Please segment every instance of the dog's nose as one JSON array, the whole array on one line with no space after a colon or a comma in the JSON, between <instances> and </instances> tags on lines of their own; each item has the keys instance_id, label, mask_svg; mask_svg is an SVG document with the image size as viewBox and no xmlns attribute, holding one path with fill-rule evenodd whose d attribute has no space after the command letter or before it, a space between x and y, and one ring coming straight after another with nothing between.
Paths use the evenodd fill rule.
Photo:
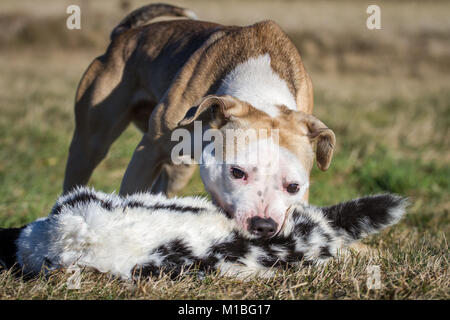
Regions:
<instances>
[{"instance_id":1,"label":"dog's nose","mask_svg":"<svg viewBox=\"0 0 450 320\"><path fill-rule=\"evenodd\" d=\"M277 229L277 223L271 218L263 218L255 216L249 219L248 227L248 231L253 234L259 237L269 238L270 237L274 235Z\"/></svg>"}]
</instances>

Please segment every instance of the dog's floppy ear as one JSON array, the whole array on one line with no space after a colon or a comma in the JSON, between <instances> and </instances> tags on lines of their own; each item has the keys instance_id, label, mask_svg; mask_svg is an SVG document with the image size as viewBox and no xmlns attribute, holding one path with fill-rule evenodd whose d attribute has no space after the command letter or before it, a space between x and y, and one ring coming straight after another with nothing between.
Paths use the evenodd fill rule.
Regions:
<instances>
[{"instance_id":1,"label":"dog's floppy ear","mask_svg":"<svg viewBox=\"0 0 450 320\"><path fill-rule=\"evenodd\" d=\"M406 198L391 194L383 194L379 195L364 197L332 206L323 208L322 209L326 217L329 219L332 226L342 238L346 244L359 240L370 234L378 232L385 228L398 222L404 214L408 201Z\"/></svg>"},{"instance_id":2,"label":"dog's floppy ear","mask_svg":"<svg viewBox=\"0 0 450 320\"><path fill-rule=\"evenodd\" d=\"M336 141L334 132L330 129L321 121L314 116L308 114L304 114L302 118L303 122L307 125L309 131L308 136L311 141L317 141L316 150L316 159L317 165L321 171L325 171L328 169L331 162Z\"/></svg>"},{"instance_id":3,"label":"dog's floppy ear","mask_svg":"<svg viewBox=\"0 0 450 320\"><path fill-rule=\"evenodd\" d=\"M196 120L202 120L210 122L211 126L217 128L222 126L234 116L238 117L248 112L248 105L241 103L232 97L227 95L220 96L210 95L203 98L194 106L190 108L183 119L177 124L180 126L185 126L190 124Z\"/></svg>"}]
</instances>

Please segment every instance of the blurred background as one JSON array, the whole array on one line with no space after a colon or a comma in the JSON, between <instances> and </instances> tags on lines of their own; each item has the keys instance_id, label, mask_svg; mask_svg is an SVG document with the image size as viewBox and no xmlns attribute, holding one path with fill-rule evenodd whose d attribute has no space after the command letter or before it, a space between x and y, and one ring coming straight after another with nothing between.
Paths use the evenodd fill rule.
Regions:
<instances>
[{"instance_id":1,"label":"blurred background","mask_svg":"<svg viewBox=\"0 0 450 320\"><path fill-rule=\"evenodd\" d=\"M194 10L201 19L227 24L247 25L265 19L273 19L281 25L299 49L314 85L315 105L314 113L337 133L337 146L331 168L326 172L313 171L310 199L312 204L324 205L371 193L389 191L412 197L413 203L404 224L405 230L414 230L417 240L424 232L433 237L449 233L450 185L450 1L263 1L241 0L199 1L166 1ZM105 50L112 29L129 11L150 2L134 0L62 0L1 0L0 8L0 227L17 226L47 214L62 189L65 164L74 124L73 103L77 84L88 64ZM107 158L95 172L89 184L105 191L118 190L124 171L141 136L137 129L131 126L113 146ZM81 30L67 30L66 25L66 7L75 3L81 7ZM381 30L368 30L366 26L368 4L378 4L381 9ZM198 173L182 194L204 194Z\"/></svg>"}]
</instances>

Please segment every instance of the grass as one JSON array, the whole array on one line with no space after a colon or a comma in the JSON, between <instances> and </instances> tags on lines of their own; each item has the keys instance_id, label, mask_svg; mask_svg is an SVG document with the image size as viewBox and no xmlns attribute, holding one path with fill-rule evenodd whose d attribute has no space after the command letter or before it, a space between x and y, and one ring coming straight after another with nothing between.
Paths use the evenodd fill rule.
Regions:
<instances>
[{"instance_id":1,"label":"grass","mask_svg":"<svg viewBox=\"0 0 450 320\"><path fill-rule=\"evenodd\" d=\"M136 284L127 283L90 271L83 272L81 290L69 290L66 284L68 275L61 272L28 281L15 278L7 272L0 273L0 299L282 299L450 299L449 265L450 157L450 78L448 74L449 57L442 48L450 48L450 33L442 27L444 20L426 20L426 12L433 13L445 12L446 2L420 4L404 1L422 20L423 29L408 23L399 3L389 4L384 23L387 29L374 35L362 29L353 29L347 20L333 21L333 4L308 2L302 29L292 27L294 21L286 22L287 30L301 51L315 85L315 114L336 132L337 149L330 169L324 173L313 169L310 200L313 204L328 205L363 195L384 192L394 192L410 197L412 201L408 214L400 224L364 241L370 248L380 251L380 256L364 255L355 251L322 267L297 270L282 270L278 276L265 280L251 279L245 282L209 275L202 279L190 273L174 280L166 276L146 280ZM13 5L6 0L10 15L25 19L24 27L8 38L0 38L0 184L0 227L20 226L47 214L61 190L64 168L73 127L73 102L76 85L89 62L103 50L109 31L109 20L96 11L97 22L91 35L88 25L84 35L60 34L56 26L61 19L53 13L49 25L40 25L40 32L32 32L34 20L11 9ZM131 126L113 146L107 158L96 170L89 184L105 191L117 190L127 164L140 137L138 130ZM367 267L371 265L380 265L383 287L379 290L367 290ZM205 194L198 172L181 194ZM321 29L308 13L317 11L337 25L327 24ZM345 1L350 11L359 9L359 2ZM249 17L237 15L240 23L248 23ZM46 19L37 17L39 24L45 23ZM211 9L213 19L218 12ZM48 1L48 7L52 8L53 1ZM309 30L310 25L320 29Z\"/></svg>"}]
</instances>

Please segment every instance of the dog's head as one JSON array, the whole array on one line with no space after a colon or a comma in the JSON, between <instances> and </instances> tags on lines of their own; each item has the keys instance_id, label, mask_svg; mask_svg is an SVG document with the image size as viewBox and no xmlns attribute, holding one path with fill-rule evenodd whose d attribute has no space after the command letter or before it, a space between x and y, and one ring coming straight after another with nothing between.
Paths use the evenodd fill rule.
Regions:
<instances>
[{"instance_id":1,"label":"dog's head","mask_svg":"<svg viewBox=\"0 0 450 320\"><path fill-rule=\"evenodd\" d=\"M240 227L256 236L271 237L279 231L284 223L287 210L291 205L306 198L309 185L309 177L315 157L318 167L322 170L327 170L330 164L335 143L335 134L315 117L299 111L293 111L282 105L278 106L278 114L273 118L249 104L230 96L208 96L190 110L180 124L184 126L197 121L207 122L214 131L207 137L215 141L210 143L203 149L200 170L203 183L215 202L237 221ZM316 151L314 152L314 143L316 143Z\"/></svg>"}]
</instances>

